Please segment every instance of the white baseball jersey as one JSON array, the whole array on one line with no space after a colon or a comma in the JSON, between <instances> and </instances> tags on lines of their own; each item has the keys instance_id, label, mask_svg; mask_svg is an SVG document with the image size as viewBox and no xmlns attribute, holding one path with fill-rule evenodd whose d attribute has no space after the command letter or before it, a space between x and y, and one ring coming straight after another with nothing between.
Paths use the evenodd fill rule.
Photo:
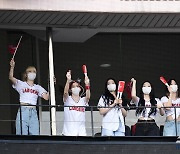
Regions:
<instances>
[{"instance_id":1,"label":"white baseball jersey","mask_svg":"<svg viewBox=\"0 0 180 154\"><path fill-rule=\"evenodd\" d=\"M64 106L64 123L63 130L62 134L66 136L86 136L85 121L85 107L77 107L80 106L88 106L87 102L86 101L85 97L80 98L80 99L77 103L73 100L71 96L68 96L65 102L64 101L65 108ZM69 106L70 107L65 107L67 106Z\"/></svg>"},{"instance_id":2,"label":"white baseball jersey","mask_svg":"<svg viewBox=\"0 0 180 154\"><path fill-rule=\"evenodd\" d=\"M121 129L120 127L121 132L125 132L124 117L123 117L121 109L117 107L115 107L110 110L104 115L103 116L102 123L102 127L109 130L116 131L118 130L120 122L121 122L122 126ZM102 99L102 95L100 99L99 98L98 106L103 107L105 107L106 106L103 98Z\"/></svg>"},{"instance_id":3,"label":"white baseball jersey","mask_svg":"<svg viewBox=\"0 0 180 154\"><path fill-rule=\"evenodd\" d=\"M174 120L175 118L175 113L174 108L169 109L171 110L165 110L166 116L170 116L171 115ZM175 99L177 100L172 100L172 106L176 107L180 107L180 98ZM168 102L168 98L165 96L164 95L161 99L161 102L164 104ZM180 108L176 108L176 117L177 119L179 115L180 117Z\"/></svg>"},{"instance_id":4,"label":"white baseball jersey","mask_svg":"<svg viewBox=\"0 0 180 154\"><path fill-rule=\"evenodd\" d=\"M43 92L44 93L47 93L47 91L39 85L33 84L35 85L31 86L26 82L20 81L22 80L17 80L15 84L13 84L13 88L19 93L20 97L19 101L23 103L27 103L32 105L36 105L37 103L38 96L42 97Z\"/></svg>"}]
</instances>

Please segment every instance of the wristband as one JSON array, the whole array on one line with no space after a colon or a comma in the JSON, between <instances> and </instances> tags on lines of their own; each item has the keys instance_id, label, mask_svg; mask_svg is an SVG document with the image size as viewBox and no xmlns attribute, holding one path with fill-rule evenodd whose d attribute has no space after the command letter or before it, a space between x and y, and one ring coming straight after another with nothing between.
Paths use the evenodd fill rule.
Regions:
<instances>
[{"instance_id":1,"label":"wristband","mask_svg":"<svg viewBox=\"0 0 180 154\"><path fill-rule=\"evenodd\" d=\"M85 87L86 90L89 90L90 88L89 84L88 86L87 84Z\"/></svg>"}]
</instances>

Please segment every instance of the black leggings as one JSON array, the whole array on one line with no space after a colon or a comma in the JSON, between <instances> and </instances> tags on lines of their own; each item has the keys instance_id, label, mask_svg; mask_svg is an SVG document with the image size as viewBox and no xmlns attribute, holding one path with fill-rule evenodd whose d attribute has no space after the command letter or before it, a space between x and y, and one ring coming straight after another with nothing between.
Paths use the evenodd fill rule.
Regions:
<instances>
[{"instance_id":1,"label":"black leggings","mask_svg":"<svg viewBox=\"0 0 180 154\"><path fill-rule=\"evenodd\" d=\"M135 136L160 136L160 132L159 128L155 122L155 120L138 120L137 124L136 122L136 127Z\"/></svg>"}]
</instances>

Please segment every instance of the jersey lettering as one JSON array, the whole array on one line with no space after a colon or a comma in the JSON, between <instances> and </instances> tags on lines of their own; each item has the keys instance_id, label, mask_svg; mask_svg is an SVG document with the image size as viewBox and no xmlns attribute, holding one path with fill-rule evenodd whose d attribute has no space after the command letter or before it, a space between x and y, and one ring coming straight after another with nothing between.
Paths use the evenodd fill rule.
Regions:
<instances>
[{"instance_id":1,"label":"jersey lettering","mask_svg":"<svg viewBox=\"0 0 180 154\"><path fill-rule=\"evenodd\" d=\"M23 88L23 93L32 93L38 95L38 91L37 91L33 89L25 88L24 90Z\"/></svg>"},{"instance_id":2,"label":"jersey lettering","mask_svg":"<svg viewBox=\"0 0 180 154\"><path fill-rule=\"evenodd\" d=\"M180 104L172 104L173 108L175 106L176 107L180 107Z\"/></svg>"},{"instance_id":3,"label":"jersey lettering","mask_svg":"<svg viewBox=\"0 0 180 154\"><path fill-rule=\"evenodd\" d=\"M83 107L77 107L73 106L75 107L69 107L69 110L73 110L81 112L85 112L85 108Z\"/></svg>"}]
</instances>

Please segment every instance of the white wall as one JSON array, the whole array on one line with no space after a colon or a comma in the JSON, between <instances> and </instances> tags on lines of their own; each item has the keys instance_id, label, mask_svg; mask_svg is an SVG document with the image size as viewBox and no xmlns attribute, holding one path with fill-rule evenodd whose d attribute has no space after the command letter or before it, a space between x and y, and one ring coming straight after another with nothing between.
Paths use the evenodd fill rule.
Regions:
<instances>
[{"instance_id":1,"label":"white wall","mask_svg":"<svg viewBox=\"0 0 180 154\"><path fill-rule=\"evenodd\" d=\"M49 118L50 116L48 111L44 111L42 114L41 135L50 135L50 131ZM101 125L102 117L97 110L93 112L94 128L94 133L97 133L101 131ZM57 125L57 135L61 135L63 127L63 111L60 111L56 113ZM126 118L126 125L130 126L135 124L137 121L137 117L135 115L135 110L130 110ZM86 111L86 125L87 135L90 136L92 135L91 124L91 113L90 111ZM163 125L164 125L165 120L165 116L161 117L163 116L158 115L156 118L156 122L158 126Z\"/></svg>"},{"instance_id":2,"label":"white wall","mask_svg":"<svg viewBox=\"0 0 180 154\"><path fill-rule=\"evenodd\" d=\"M0 3L0 9L21 10L43 10L64 11L69 11L88 12L180 12L180 1L176 0L165 0L167 1L161 0L1 0Z\"/></svg>"}]
</instances>

